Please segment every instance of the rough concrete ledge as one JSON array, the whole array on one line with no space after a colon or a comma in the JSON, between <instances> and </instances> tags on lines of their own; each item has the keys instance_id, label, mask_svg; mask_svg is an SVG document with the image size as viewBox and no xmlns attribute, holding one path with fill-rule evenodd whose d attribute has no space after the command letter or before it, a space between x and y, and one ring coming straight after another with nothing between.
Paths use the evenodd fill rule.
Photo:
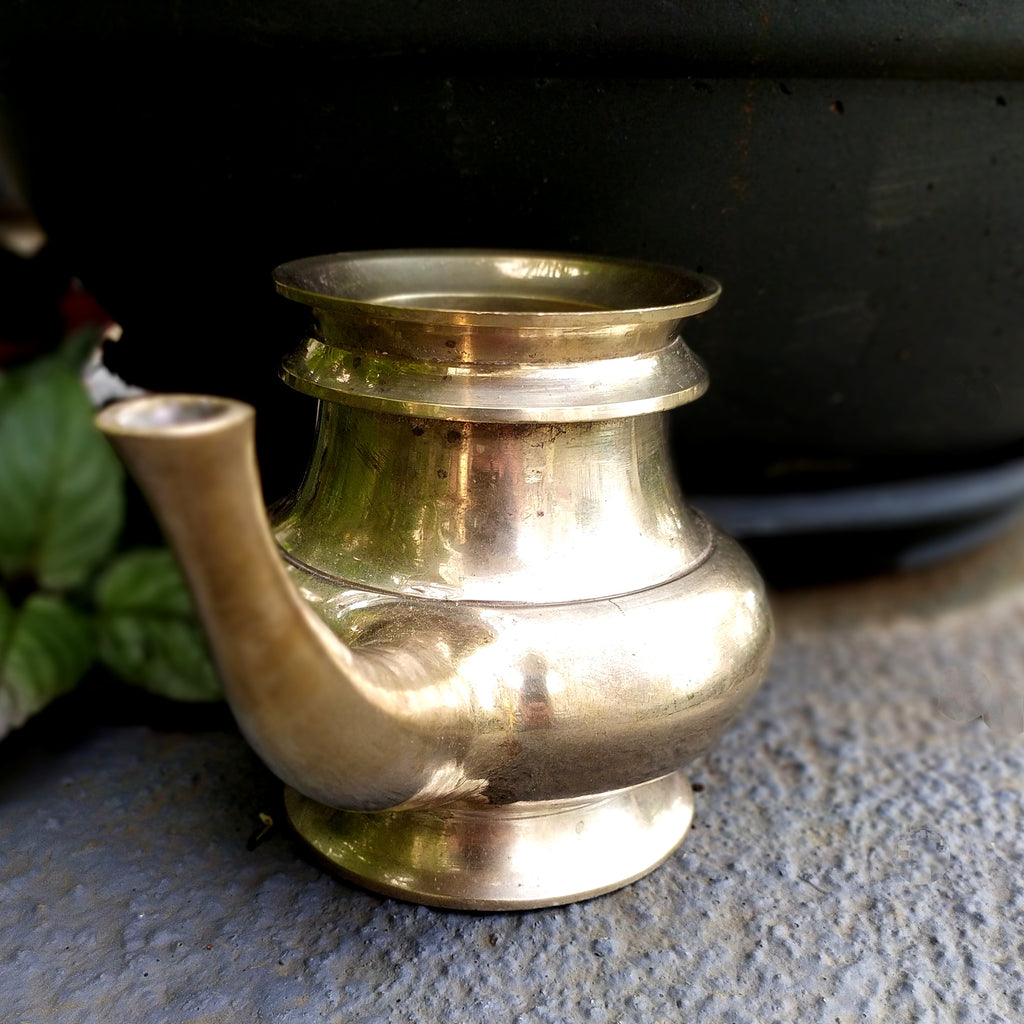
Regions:
<instances>
[{"instance_id":1,"label":"rough concrete ledge","mask_svg":"<svg viewBox=\"0 0 1024 1024\"><path fill-rule=\"evenodd\" d=\"M1024 669L1024 598L1005 546L957 577L926 576L779 600L782 637L770 678L741 722L691 774L698 788L696 824L680 851L658 872L625 890L578 905L529 913L482 915L445 912L395 902L348 887L306 861L280 826L253 844L261 811L280 821L280 788L230 729L171 733L139 725L91 727L60 749L32 755L23 742L0 752L0 1018L5 1024L113 1021L210 1024L245 1021L378 1023L399 1021L658 1022L1013 1022L1024 1020L1024 745L1017 720ZM995 729L972 716L986 712Z\"/></svg>"}]
</instances>

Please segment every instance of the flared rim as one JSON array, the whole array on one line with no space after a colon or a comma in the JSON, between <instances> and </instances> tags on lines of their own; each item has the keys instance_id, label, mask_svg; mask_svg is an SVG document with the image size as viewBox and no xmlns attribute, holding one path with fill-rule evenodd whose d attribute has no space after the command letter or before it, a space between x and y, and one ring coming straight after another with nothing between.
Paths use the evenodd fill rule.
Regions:
<instances>
[{"instance_id":1,"label":"flared rim","mask_svg":"<svg viewBox=\"0 0 1024 1024\"><path fill-rule=\"evenodd\" d=\"M480 249L409 249L342 252L289 261L277 267L273 276L278 291L286 297L312 307L336 313L425 324L520 328L582 328L597 323L608 326L662 322L690 317L713 307L722 290L718 282L704 274L644 261L565 253Z\"/></svg>"}]
</instances>

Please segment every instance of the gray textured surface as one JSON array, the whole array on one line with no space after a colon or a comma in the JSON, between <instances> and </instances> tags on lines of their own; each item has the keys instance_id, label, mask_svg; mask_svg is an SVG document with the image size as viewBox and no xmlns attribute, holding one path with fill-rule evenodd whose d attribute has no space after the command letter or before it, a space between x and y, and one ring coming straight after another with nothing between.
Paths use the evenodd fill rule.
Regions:
<instances>
[{"instance_id":1,"label":"gray textured surface","mask_svg":"<svg viewBox=\"0 0 1024 1024\"><path fill-rule=\"evenodd\" d=\"M623 891L570 907L522 914L461 915L401 904L347 887L303 860L283 829L247 850L260 810L278 814L278 786L230 732L163 733L139 726L95 729L62 751L8 763L0 797L0 1022L219 1022L552 1021L704 1022L1017 1021L1024 1019L1024 892L1019 867L1024 851L1024 754L1016 686L1024 677L1024 595L1014 589L971 594L972 576L960 580L960 604L935 602L920 585L897 619L891 594L819 595L782 603L784 631L771 677L742 721L691 775L698 785L696 824L680 851L657 873ZM979 721L954 721L987 710L996 730Z\"/></svg>"}]
</instances>

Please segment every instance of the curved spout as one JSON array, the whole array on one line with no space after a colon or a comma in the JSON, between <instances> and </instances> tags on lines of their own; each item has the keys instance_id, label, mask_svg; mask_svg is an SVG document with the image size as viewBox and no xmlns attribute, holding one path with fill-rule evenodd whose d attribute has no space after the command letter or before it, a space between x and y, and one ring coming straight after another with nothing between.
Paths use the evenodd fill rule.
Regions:
<instances>
[{"instance_id":1,"label":"curved spout","mask_svg":"<svg viewBox=\"0 0 1024 1024\"><path fill-rule=\"evenodd\" d=\"M485 784L460 777L457 726L438 734L436 715L429 732L416 724L415 708L432 701L437 685L448 682L450 668L435 650L352 651L307 606L289 577L269 527L262 502L254 449L252 407L232 400L194 395L155 395L119 403L102 411L97 419L148 497L186 573L231 705L243 733L270 768L286 782L312 798L331 805L366 810L472 794ZM461 712L449 686L444 704L457 719Z\"/></svg>"},{"instance_id":2,"label":"curved spout","mask_svg":"<svg viewBox=\"0 0 1024 1024\"><path fill-rule=\"evenodd\" d=\"M253 444L254 412L245 404L218 398L170 395L132 399L101 412L99 421L146 492L186 573L238 725L261 758L284 782L320 803L353 810L383 810L466 801L500 804L551 800L609 792L670 774L709 747L746 703L763 675L771 645L771 620L757 573L737 547L681 510L653 521L670 539L688 537L690 527L709 542L696 548L681 541L669 550L690 556L669 580L573 601L442 599L358 584L295 564L287 569L263 508ZM456 484L472 478L480 485L461 508L468 533L462 552L494 539L488 497L504 465L506 484L528 464L498 458L480 433L469 457L463 432L441 427ZM592 441L606 438L608 431L590 425L577 434L563 429L551 443L572 442L560 457L571 466L594 463ZM561 483L544 521L575 516L573 475L567 488L553 454L548 469ZM596 461L606 481L621 482L608 466L637 462L646 421L633 428L634 444ZM356 530L329 530L371 562ZM654 459L643 460L657 495L666 494ZM429 429L413 422L404 433L433 443ZM374 453L354 434L349 439L362 458ZM441 479L436 461L426 460L426 475ZM377 502L387 523L393 522L393 506ZM541 444L531 435L517 438L522 446ZM684 657L676 639L685 624Z\"/></svg>"}]
</instances>

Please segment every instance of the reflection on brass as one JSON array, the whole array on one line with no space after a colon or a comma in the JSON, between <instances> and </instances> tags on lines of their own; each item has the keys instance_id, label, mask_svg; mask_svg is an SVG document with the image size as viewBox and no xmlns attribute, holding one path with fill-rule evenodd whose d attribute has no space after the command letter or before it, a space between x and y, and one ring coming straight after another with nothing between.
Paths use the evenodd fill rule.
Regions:
<instances>
[{"instance_id":1,"label":"reflection on brass","mask_svg":"<svg viewBox=\"0 0 1024 1024\"><path fill-rule=\"evenodd\" d=\"M253 409L227 399L185 395L136 398L105 409L99 419L146 491L185 567L240 728L269 767L288 784L288 816L314 851L341 874L379 892L448 908L509 909L559 904L607 892L644 875L671 854L689 828L693 800L681 768L708 749L746 704L766 670L773 629L761 582L741 549L685 504L673 475L662 412L701 395L707 375L678 333L681 321L714 305L719 287L706 277L651 265L582 257L492 252L428 251L343 254L288 263L275 273L280 292L313 308L315 328L284 364L284 379L321 400L318 434L305 480L267 528L253 452Z\"/></svg>"}]
</instances>

